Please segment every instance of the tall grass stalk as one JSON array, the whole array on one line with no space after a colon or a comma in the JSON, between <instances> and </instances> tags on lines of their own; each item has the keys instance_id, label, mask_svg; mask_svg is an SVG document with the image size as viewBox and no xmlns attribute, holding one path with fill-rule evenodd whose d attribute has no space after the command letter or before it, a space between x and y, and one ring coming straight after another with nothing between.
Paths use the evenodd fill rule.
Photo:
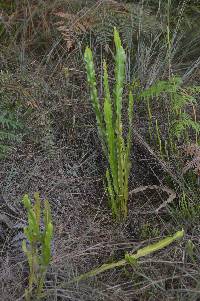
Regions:
<instances>
[{"instance_id":1,"label":"tall grass stalk","mask_svg":"<svg viewBox=\"0 0 200 301\"><path fill-rule=\"evenodd\" d=\"M102 145L103 150L107 160L106 180L107 186L107 192L112 210L113 216L119 220L127 218L128 186L128 181L131 164L130 160L131 138L131 131L133 115L133 96L131 91L129 92L128 109L128 133L125 141L123 135L122 113L123 101L123 94L125 74L126 55L121 43L120 37L118 31L114 28L114 40L116 49L115 60L115 84L111 95L110 90L107 66L105 60L103 66L103 71L104 101L103 108L101 108L100 102L98 97L96 79L92 52L89 47L86 48L84 57L85 57L87 77L90 90L91 100L94 111L96 115L97 126Z\"/></svg>"}]
</instances>

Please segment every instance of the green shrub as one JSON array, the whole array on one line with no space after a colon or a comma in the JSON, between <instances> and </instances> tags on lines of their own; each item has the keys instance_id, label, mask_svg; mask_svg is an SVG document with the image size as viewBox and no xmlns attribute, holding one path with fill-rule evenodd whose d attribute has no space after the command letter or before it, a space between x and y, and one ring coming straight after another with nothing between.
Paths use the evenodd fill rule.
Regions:
<instances>
[{"instance_id":1,"label":"green shrub","mask_svg":"<svg viewBox=\"0 0 200 301\"><path fill-rule=\"evenodd\" d=\"M11 100L12 96L8 94L5 88L7 85L9 88L10 74L7 72L0 71L0 76L0 129L0 158L2 158L6 156L12 149L13 145L17 142L17 143L21 142L22 136L22 122L18 120L17 114L17 110L18 110L17 104L16 103L15 105L13 100Z\"/></svg>"},{"instance_id":2,"label":"green shrub","mask_svg":"<svg viewBox=\"0 0 200 301\"><path fill-rule=\"evenodd\" d=\"M176 151L176 147L177 143L184 141L184 143L191 142L190 135L191 137L191 132L195 134L196 143L198 142L200 130L200 125L196 118L193 119L187 111L188 106L192 106L194 115L195 117L196 113L195 107L197 103L195 97L196 94L199 94L199 86L187 87L183 87L182 81L180 77L172 77L168 80L160 80L145 90L140 91L137 98L144 101L146 105L147 113L148 117L150 138L156 137L159 147L160 154L164 149L164 140L167 141L168 146L168 150L172 153ZM153 110L155 101L159 107L159 112L163 113L163 116L165 116L165 120L161 120L166 122L167 126L164 139L162 138L162 134L159 127L158 120L153 120ZM167 98L167 109L165 102ZM165 111L164 113L163 108Z\"/></svg>"},{"instance_id":3,"label":"green shrub","mask_svg":"<svg viewBox=\"0 0 200 301\"><path fill-rule=\"evenodd\" d=\"M111 96L109 85L107 67L105 60L104 63L104 105L102 110L98 97L96 79L92 53L91 49L87 47L85 51L85 59L88 83L90 90L92 104L96 117L99 135L102 143L102 147L107 159L108 167L106 173L107 190L112 210L113 216L119 219L126 218L127 214L128 188L128 181L131 164L130 159L131 137L131 132L133 112L133 96L130 90L129 95L128 114L129 126L126 142L123 136L122 111L123 102L122 101L124 85L126 56L118 33L116 29L114 29L114 40L116 49L115 62L115 87Z\"/></svg>"}]
</instances>

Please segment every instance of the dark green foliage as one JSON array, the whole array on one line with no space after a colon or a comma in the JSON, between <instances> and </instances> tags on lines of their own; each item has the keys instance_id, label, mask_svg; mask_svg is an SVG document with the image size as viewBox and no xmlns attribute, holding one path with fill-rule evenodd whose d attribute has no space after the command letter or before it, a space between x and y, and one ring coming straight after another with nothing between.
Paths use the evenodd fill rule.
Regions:
<instances>
[{"instance_id":1,"label":"dark green foliage","mask_svg":"<svg viewBox=\"0 0 200 301\"><path fill-rule=\"evenodd\" d=\"M149 126L151 127L151 131L156 132L159 139L162 136L159 128L157 118L154 126L152 118L154 111L155 104L159 107L160 113L161 111L166 118L166 114L164 111L168 113L168 119L166 119L168 130L168 140L172 139L174 145L175 144L182 139L189 139L191 130L192 130L194 135L195 133L197 139L200 132L200 125L198 121L194 119L187 111L190 106L194 108L197 105L196 98L199 92L199 86L184 87L182 81L180 77L172 77L168 80L164 81L158 81L147 89L138 93L139 99L144 99L147 106L147 110L149 118Z\"/></svg>"},{"instance_id":2,"label":"dark green foliage","mask_svg":"<svg viewBox=\"0 0 200 301\"><path fill-rule=\"evenodd\" d=\"M18 104L14 102L9 94L7 94L4 88L9 82L9 78L10 76L9 74L5 72L1 72L0 75L0 158L4 157L6 155L11 151L13 146L17 143L21 142L22 136L22 122L19 121L17 111L18 113Z\"/></svg>"}]
</instances>

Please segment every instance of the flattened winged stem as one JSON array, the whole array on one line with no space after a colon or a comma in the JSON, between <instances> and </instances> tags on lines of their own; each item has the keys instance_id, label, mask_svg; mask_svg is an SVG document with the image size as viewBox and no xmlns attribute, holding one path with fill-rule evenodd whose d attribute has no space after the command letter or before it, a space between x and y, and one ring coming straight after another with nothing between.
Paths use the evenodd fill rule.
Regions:
<instances>
[{"instance_id":1,"label":"flattened winged stem","mask_svg":"<svg viewBox=\"0 0 200 301\"><path fill-rule=\"evenodd\" d=\"M104 110L104 117L106 128L106 137L107 141L108 157L109 167L111 171L113 186L115 195L118 195L118 183L117 164L117 160L116 143L115 130L113 126L113 111L110 94L109 88L108 77L107 66L105 61L104 63L104 89L105 93Z\"/></svg>"},{"instance_id":2,"label":"flattened winged stem","mask_svg":"<svg viewBox=\"0 0 200 301\"><path fill-rule=\"evenodd\" d=\"M86 279L90 277L93 277L108 270L110 270L118 267L125 266L128 264L132 264L136 262L139 258L149 255L164 248L168 246L174 242L179 239L182 239L184 235L184 230L180 230L182 231L178 231L172 236L167 237L153 244L151 244L145 247L140 249L134 254L126 254L124 259L119 260L121 261L104 264L92 270L73 279L71 282L78 282L82 280Z\"/></svg>"},{"instance_id":3,"label":"flattened winged stem","mask_svg":"<svg viewBox=\"0 0 200 301\"><path fill-rule=\"evenodd\" d=\"M111 207L112 211L114 217L117 217L118 215L118 211L116 199L117 195L116 197L113 187L113 184L111 178L109 169L107 169L106 174L107 186L107 190L109 197Z\"/></svg>"},{"instance_id":4,"label":"flattened winged stem","mask_svg":"<svg viewBox=\"0 0 200 301\"><path fill-rule=\"evenodd\" d=\"M36 219L36 223L38 226L38 228L40 224L41 208L41 202L40 197L38 192L34 193L35 204L34 205L34 210Z\"/></svg>"},{"instance_id":5,"label":"flattened winged stem","mask_svg":"<svg viewBox=\"0 0 200 301\"><path fill-rule=\"evenodd\" d=\"M97 90L96 85L96 78L94 65L93 61L93 57L91 49L88 46L85 51L84 57L86 65L87 79L90 90L91 100L93 108L95 112L97 123L99 134L102 141L102 144L104 152L106 153L105 136L105 131L104 127L103 118L102 114L100 110L100 102L99 102Z\"/></svg>"},{"instance_id":6,"label":"flattened winged stem","mask_svg":"<svg viewBox=\"0 0 200 301\"><path fill-rule=\"evenodd\" d=\"M130 91L129 94L128 116L129 123L128 128L127 143L125 152L125 156L124 160L125 164L124 175L124 207L123 205L124 211L124 216L126 217L128 212L127 211L128 193L128 183L129 175L131 167L130 154L132 141L131 140L132 136L133 118L133 111L134 103L132 91Z\"/></svg>"},{"instance_id":7,"label":"flattened winged stem","mask_svg":"<svg viewBox=\"0 0 200 301\"><path fill-rule=\"evenodd\" d=\"M134 101L132 91L130 91L129 94L129 99L128 112L128 116L129 126L127 140L127 158L130 158L131 143L132 133L133 121L133 117Z\"/></svg>"},{"instance_id":8,"label":"flattened winged stem","mask_svg":"<svg viewBox=\"0 0 200 301\"><path fill-rule=\"evenodd\" d=\"M42 245L42 261L44 266L46 266L49 264L51 256L51 242L53 235L53 226L51 220L51 215L49 202L46 200L45 199L44 206L44 229Z\"/></svg>"},{"instance_id":9,"label":"flattened winged stem","mask_svg":"<svg viewBox=\"0 0 200 301\"><path fill-rule=\"evenodd\" d=\"M115 62L115 78L114 97L115 119L115 124L117 151L118 173L118 182L119 190L118 199L119 207L122 212L127 210L123 207L125 206L124 199L124 190L125 186L124 177L124 172L128 166L125 166L125 145L123 137L122 116L122 103L123 91L125 76L125 67L126 57L124 49L123 49L118 31L114 27L114 40L116 49ZM122 213L122 214L126 215L126 212Z\"/></svg>"},{"instance_id":10,"label":"flattened winged stem","mask_svg":"<svg viewBox=\"0 0 200 301\"><path fill-rule=\"evenodd\" d=\"M27 257L29 265L29 287L26 291L26 300L33 300L30 298L34 297L38 300L40 299L43 286L48 265L49 265L51 257L51 243L53 235L53 226L51 220L51 215L49 203L45 199L44 206L44 227L42 227L41 222L41 202L40 198L39 193L35 193L34 196L35 202L32 206L28 195L24 195L23 202L25 207L27 211L28 219L28 226L23 229L29 243L27 244L25 239L22 244L22 248L24 252Z\"/></svg>"},{"instance_id":11,"label":"flattened winged stem","mask_svg":"<svg viewBox=\"0 0 200 301\"><path fill-rule=\"evenodd\" d=\"M114 96L114 103L116 111L116 118L117 126L121 125L120 130L122 130L121 121L122 99L125 74L125 67L126 57L125 52L121 44L121 42L118 31L114 27L114 40L116 49L115 62L115 77L116 83L115 81Z\"/></svg>"},{"instance_id":12,"label":"flattened winged stem","mask_svg":"<svg viewBox=\"0 0 200 301\"><path fill-rule=\"evenodd\" d=\"M46 200L44 202L44 222L45 230L47 229L48 225L51 221L51 214L49 202Z\"/></svg>"}]
</instances>

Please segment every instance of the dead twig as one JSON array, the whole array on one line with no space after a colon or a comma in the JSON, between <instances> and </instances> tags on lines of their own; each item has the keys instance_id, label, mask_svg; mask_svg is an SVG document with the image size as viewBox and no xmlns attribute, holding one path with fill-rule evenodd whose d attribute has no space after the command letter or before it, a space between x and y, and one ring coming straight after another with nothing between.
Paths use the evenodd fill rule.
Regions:
<instances>
[{"instance_id":1,"label":"dead twig","mask_svg":"<svg viewBox=\"0 0 200 301\"><path fill-rule=\"evenodd\" d=\"M141 192L142 192L148 189L153 190L162 190L162 191L167 193L169 196L166 201L163 202L159 207L154 210L149 211L145 211L145 212L141 214L150 214L155 213L153 214L158 214L161 209L167 206L167 204L171 203L176 197L176 193L172 190L169 188L165 186L151 185L147 185L149 186L140 186L133 190L129 192L129 195L135 194ZM140 211L139 213L141 213Z\"/></svg>"}]
</instances>

